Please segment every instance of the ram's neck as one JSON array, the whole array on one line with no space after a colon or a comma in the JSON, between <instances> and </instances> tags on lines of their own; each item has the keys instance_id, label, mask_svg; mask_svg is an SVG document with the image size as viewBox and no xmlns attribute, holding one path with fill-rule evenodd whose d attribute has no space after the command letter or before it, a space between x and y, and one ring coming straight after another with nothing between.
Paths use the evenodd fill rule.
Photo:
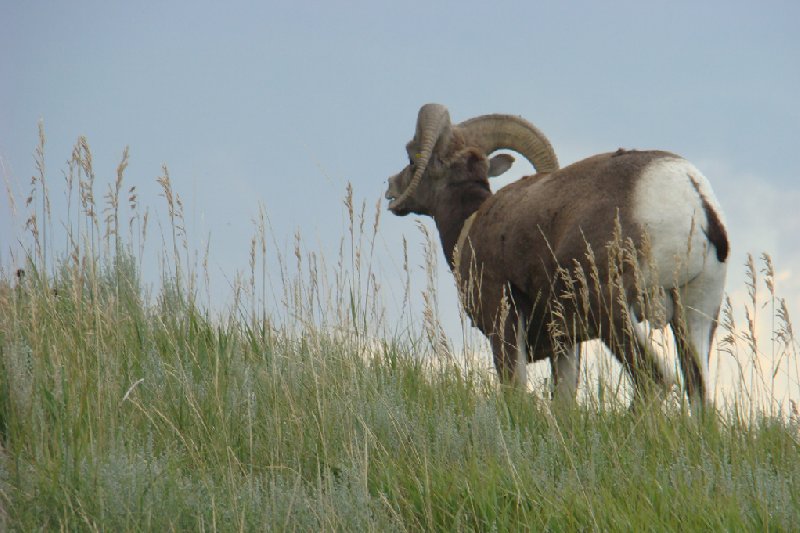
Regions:
<instances>
[{"instance_id":1,"label":"ram's neck","mask_svg":"<svg viewBox=\"0 0 800 533\"><path fill-rule=\"evenodd\" d=\"M460 233L467 218L473 214L492 194L488 184L474 183L453 185L440 192L436 208L433 215L440 237L442 248L451 270L454 264L453 255Z\"/></svg>"}]
</instances>

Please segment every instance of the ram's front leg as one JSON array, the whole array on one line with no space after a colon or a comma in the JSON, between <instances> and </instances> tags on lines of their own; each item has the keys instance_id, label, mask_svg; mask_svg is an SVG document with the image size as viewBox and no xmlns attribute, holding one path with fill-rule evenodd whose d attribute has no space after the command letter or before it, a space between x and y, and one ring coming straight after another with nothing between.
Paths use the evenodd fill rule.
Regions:
<instances>
[{"instance_id":1,"label":"ram's front leg","mask_svg":"<svg viewBox=\"0 0 800 533\"><path fill-rule=\"evenodd\" d=\"M568 347L563 346L553 351L553 355L550 357L552 385L552 397L555 402L563 404L572 404L575 402L578 383L580 374L581 356L580 344L576 343Z\"/></svg>"},{"instance_id":2,"label":"ram's front leg","mask_svg":"<svg viewBox=\"0 0 800 533\"><path fill-rule=\"evenodd\" d=\"M528 360L526 339L527 335L525 317L512 308L505 312L501 312L495 332L489 335L490 343L493 351L494 363L500 379L503 384L513 386L522 390L527 390L527 364Z\"/></svg>"}]
</instances>

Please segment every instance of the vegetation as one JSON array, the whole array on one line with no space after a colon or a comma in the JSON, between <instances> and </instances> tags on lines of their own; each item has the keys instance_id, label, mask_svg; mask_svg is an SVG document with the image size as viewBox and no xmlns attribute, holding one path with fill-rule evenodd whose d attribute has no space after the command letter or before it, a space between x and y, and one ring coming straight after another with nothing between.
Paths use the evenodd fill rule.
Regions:
<instances>
[{"instance_id":1,"label":"vegetation","mask_svg":"<svg viewBox=\"0 0 800 533\"><path fill-rule=\"evenodd\" d=\"M163 252L163 276L155 298L149 298L140 278L148 215L141 213L134 188L122 199L127 150L103 203L95 201L91 153L83 138L76 145L67 174L68 216L62 224L52 224L44 171L42 137L30 199L24 268L0 267L0 530L379 530L793 530L800 521L800 427L797 416L751 400L743 391L770 391L778 372L752 362L762 356L754 315L759 310L757 268L750 262L752 300L745 329L737 329L729 302L719 338L728 354L740 361L740 381L731 402L703 419L691 416L681 398L631 414L613 393L614 385L601 374L576 410L553 410L541 383L530 393L501 389L484 366L454 355L436 320L434 295L428 295L420 323L391 331L384 323L379 276L372 262L379 207L371 225L348 189L345 201L349 221L336 266L330 269L298 239L292 266L281 256L272 270L267 261L268 222L262 213L252 243L250 269L235 285L231 310L216 315L199 303L197 286L204 267L188 264L180 198L173 193L166 168L161 178L172 240ZM775 320L768 354L784 368L797 368L797 348L785 304L776 297L768 256L765 260L767 295Z\"/></svg>"}]
</instances>

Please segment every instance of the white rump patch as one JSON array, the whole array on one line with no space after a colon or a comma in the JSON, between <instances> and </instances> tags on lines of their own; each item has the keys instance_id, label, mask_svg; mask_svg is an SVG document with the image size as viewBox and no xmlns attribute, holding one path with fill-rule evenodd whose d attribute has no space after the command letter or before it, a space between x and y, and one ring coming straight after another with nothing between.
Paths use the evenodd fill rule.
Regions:
<instances>
[{"instance_id":1,"label":"white rump patch","mask_svg":"<svg viewBox=\"0 0 800 533\"><path fill-rule=\"evenodd\" d=\"M634 194L634 218L649 236L652 247L653 260L658 269L658 285L667 287L684 285L705 269L707 261L718 262L712 246L705 234L708 224L701 195L715 211L724 225L724 217L708 181L696 167L678 156L656 159L646 168L637 184ZM697 191L692 180L697 184Z\"/></svg>"}]
</instances>

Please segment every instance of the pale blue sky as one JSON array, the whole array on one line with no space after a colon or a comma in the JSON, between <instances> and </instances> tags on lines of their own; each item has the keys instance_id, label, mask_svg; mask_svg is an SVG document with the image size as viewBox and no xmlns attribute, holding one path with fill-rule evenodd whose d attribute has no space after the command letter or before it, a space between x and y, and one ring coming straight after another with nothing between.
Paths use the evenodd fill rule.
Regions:
<instances>
[{"instance_id":1,"label":"pale blue sky","mask_svg":"<svg viewBox=\"0 0 800 533\"><path fill-rule=\"evenodd\" d=\"M455 121L491 112L520 114L537 124L550 138L563 164L618 147L667 149L685 155L707 174L726 212L733 240L732 291L739 290L745 252L772 252L795 310L800 299L800 185L796 157L800 149L800 2L615 2L321 2L2 2L0 14L0 171L15 193L23 196L32 173L39 118L46 124L48 179L59 181L77 136L87 135L102 188L112 179L124 146L132 150L126 185L136 184L143 203L159 205L157 178L163 162L169 166L174 186L185 201L189 234L198 244L211 235L212 274L231 278L235 270L246 270L253 218L263 202L281 245L292 242L295 229L330 252L343 232L341 200L346 181L352 182L357 196L372 206L383 193L386 178L405 163L404 143L412 136L418 106L431 101L447 104ZM410 218L399 219L384 213L378 251L389 265L399 263L401 235L408 235L412 263L422 262L419 233ZM0 201L0 257L5 263L20 231L12 222L5 193ZM442 307L456 306L449 279L443 277ZM59 210L61 189L54 185L54 209Z\"/></svg>"}]
</instances>

